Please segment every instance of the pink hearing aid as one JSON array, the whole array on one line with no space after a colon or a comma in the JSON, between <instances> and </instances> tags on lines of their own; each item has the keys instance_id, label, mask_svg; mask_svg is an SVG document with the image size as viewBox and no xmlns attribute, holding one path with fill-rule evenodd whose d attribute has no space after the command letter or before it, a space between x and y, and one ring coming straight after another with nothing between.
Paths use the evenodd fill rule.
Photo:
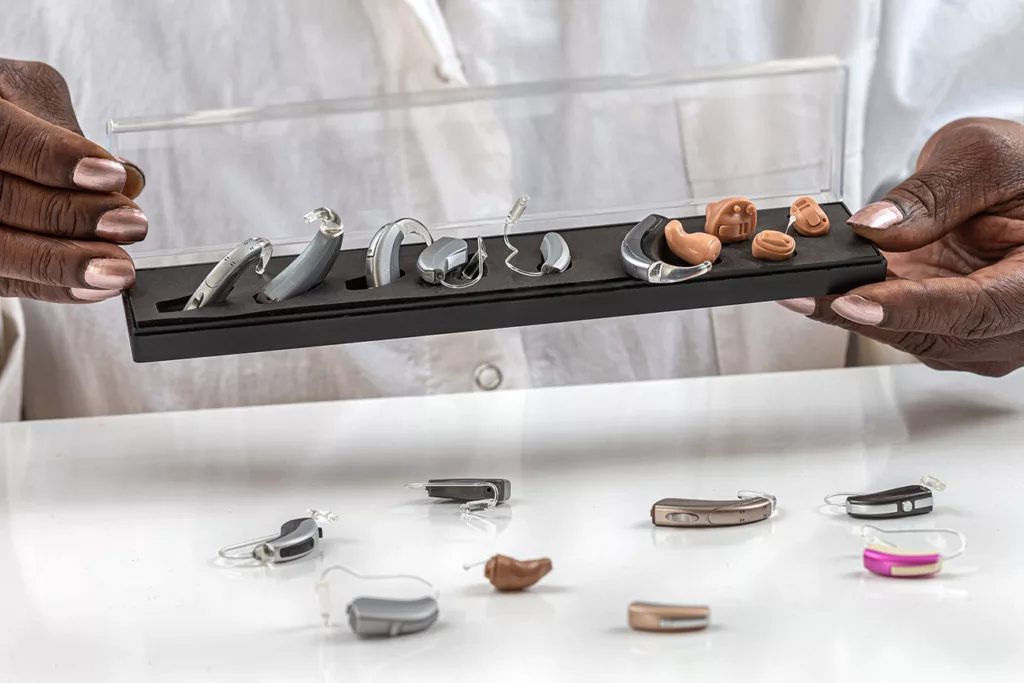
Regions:
<instances>
[{"instance_id":1,"label":"pink hearing aid","mask_svg":"<svg viewBox=\"0 0 1024 683\"><path fill-rule=\"evenodd\" d=\"M960 532L950 529L892 529L884 530L869 524L861 528L866 544L863 553L863 566L873 573L883 576L902 578L934 576L941 571L943 561L953 559L962 555L966 548L966 539ZM948 555L943 555L936 551L914 551L902 549L883 540L879 534L896 534L898 533L919 533L923 534L934 533L955 535L960 540L960 546L957 551Z\"/></svg>"}]
</instances>

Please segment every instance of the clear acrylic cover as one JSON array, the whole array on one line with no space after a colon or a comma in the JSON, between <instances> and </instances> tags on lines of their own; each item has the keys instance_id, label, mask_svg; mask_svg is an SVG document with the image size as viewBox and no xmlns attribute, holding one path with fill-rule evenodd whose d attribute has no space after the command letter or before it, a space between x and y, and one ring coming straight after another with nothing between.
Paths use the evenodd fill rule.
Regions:
<instances>
[{"instance_id":1,"label":"clear acrylic cover","mask_svg":"<svg viewBox=\"0 0 1024 683\"><path fill-rule=\"evenodd\" d=\"M846 68L834 58L766 62L727 70L586 79L445 90L117 120L109 122L109 150L142 166L148 183L140 202L151 222L148 240L129 249L140 268L217 261L236 244L256 235L273 241L276 254L298 253L311 236L302 216L319 205L336 209L346 225L345 249L362 248L381 225L407 215L420 219L436 235L500 235L506 213L519 195L530 195L529 209L516 227L517 233L636 221L648 214L689 215L700 213L707 202L729 195L745 196L765 208L785 205L803 194L822 202L842 199Z\"/></svg>"}]
</instances>

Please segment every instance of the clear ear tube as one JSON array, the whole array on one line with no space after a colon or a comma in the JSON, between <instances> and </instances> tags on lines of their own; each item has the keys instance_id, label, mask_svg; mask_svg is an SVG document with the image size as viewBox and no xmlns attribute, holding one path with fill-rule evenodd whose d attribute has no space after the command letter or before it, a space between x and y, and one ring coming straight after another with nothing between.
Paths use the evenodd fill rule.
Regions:
<instances>
[{"instance_id":1,"label":"clear ear tube","mask_svg":"<svg viewBox=\"0 0 1024 683\"><path fill-rule=\"evenodd\" d=\"M443 286L450 289L463 289L471 287L479 282L482 278L484 274L484 265L488 256L483 239L484 238L477 236L477 249L473 256L463 268L459 276L463 280L468 281L459 284L451 283L442 277L438 282Z\"/></svg>"}]
</instances>

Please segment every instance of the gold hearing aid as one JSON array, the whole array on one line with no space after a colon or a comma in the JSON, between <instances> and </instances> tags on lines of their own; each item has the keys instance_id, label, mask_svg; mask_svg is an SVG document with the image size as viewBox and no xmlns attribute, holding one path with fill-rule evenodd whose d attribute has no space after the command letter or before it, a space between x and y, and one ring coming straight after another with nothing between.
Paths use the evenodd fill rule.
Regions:
<instances>
[{"instance_id":1,"label":"gold hearing aid","mask_svg":"<svg viewBox=\"0 0 1024 683\"><path fill-rule=\"evenodd\" d=\"M519 591L534 585L550 572L553 568L552 561L547 558L525 561L520 561L504 555L497 554L485 561L463 565L465 571L485 563L484 575L497 590L504 592Z\"/></svg>"},{"instance_id":2,"label":"gold hearing aid","mask_svg":"<svg viewBox=\"0 0 1024 683\"><path fill-rule=\"evenodd\" d=\"M676 527L711 527L740 525L761 521L769 518L774 512L776 505L776 497L770 494L751 491L738 491L736 500L710 500L667 498L658 501L651 507L651 517L653 525Z\"/></svg>"}]
</instances>

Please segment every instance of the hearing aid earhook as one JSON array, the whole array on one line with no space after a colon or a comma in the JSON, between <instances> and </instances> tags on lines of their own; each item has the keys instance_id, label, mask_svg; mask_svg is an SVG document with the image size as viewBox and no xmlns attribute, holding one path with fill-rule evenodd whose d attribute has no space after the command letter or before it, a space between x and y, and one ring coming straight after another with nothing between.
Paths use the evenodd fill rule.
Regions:
<instances>
[{"instance_id":1,"label":"hearing aid earhook","mask_svg":"<svg viewBox=\"0 0 1024 683\"><path fill-rule=\"evenodd\" d=\"M510 252L504 262L507 267L514 272L528 277L539 277L546 274L561 273L568 269L571 264L571 253L565 240L558 233L548 232L544 236L540 247L543 261L539 271L529 271L521 269L512 264L512 261L519 252L511 243L509 237L509 231L518 223L526 209L529 199L527 195L519 197L506 216L503 233L503 240Z\"/></svg>"}]
</instances>

